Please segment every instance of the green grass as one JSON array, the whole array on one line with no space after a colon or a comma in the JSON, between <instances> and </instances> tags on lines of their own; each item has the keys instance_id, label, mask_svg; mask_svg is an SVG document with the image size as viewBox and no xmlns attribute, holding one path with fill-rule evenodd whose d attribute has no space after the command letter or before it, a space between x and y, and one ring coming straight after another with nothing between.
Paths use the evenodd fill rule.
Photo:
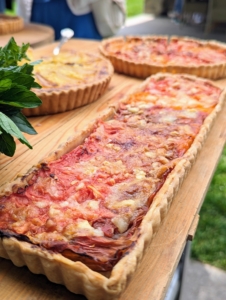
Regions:
<instances>
[{"instance_id":1,"label":"green grass","mask_svg":"<svg viewBox=\"0 0 226 300\"><path fill-rule=\"evenodd\" d=\"M12 10L6 9L5 14L10 15L16 15L16 1L14 0L12 4Z\"/></svg>"},{"instance_id":2,"label":"green grass","mask_svg":"<svg viewBox=\"0 0 226 300\"><path fill-rule=\"evenodd\" d=\"M127 16L129 17L134 16L140 14L142 14L144 11L144 0L128 0L126 1L127 9Z\"/></svg>"},{"instance_id":3,"label":"green grass","mask_svg":"<svg viewBox=\"0 0 226 300\"><path fill-rule=\"evenodd\" d=\"M225 148L216 171L213 178L204 202L202 207L200 211L200 219L197 231L192 245L191 257L202 262L210 264L221 269L226 270L226 148Z\"/></svg>"}]
</instances>

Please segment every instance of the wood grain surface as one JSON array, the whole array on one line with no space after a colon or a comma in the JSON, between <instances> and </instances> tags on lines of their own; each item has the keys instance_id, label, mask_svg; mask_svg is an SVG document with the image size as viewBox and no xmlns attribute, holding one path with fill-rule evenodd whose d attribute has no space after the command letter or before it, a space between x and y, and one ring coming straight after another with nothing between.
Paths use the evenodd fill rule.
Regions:
<instances>
[{"instance_id":1,"label":"wood grain surface","mask_svg":"<svg viewBox=\"0 0 226 300\"><path fill-rule=\"evenodd\" d=\"M22 45L22 43L29 43L31 47L36 48L53 42L55 37L54 29L52 27L40 24L32 23L28 23L30 24L25 24L23 29L20 31L15 33L0 35L0 47L2 47L6 45L12 36L14 38L18 45Z\"/></svg>"},{"instance_id":2,"label":"wood grain surface","mask_svg":"<svg viewBox=\"0 0 226 300\"><path fill-rule=\"evenodd\" d=\"M164 298L169 285L188 238L192 239L198 222L198 214L225 143L226 135L226 107L225 105L213 126L201 152L175 198L167 215L151 244L142 261L125 292L121 295L120 300L159 300ZM26 136L33 146L33 150L29 150L23 145L18 143L15 157L9 158L0 154L0 186L14 178L18 174L25 173L28 169L46 156L73 135L78 133L91 121L97 118L102 111L111 103L120 100L126 92L142 81L115 73L105 95L95 102L89 105L69 112L53 115L30 118L30 121L38 132L36 136ZM0 258L0 300L44 300L51 299L64 300L76 299L81 300L86 298L82 296L70 293L65 287L51 283L42 275L33 275L26 267L16 268L10 261ZM73 39L63 47L68 48L74 48L90 51L98 51L98 42L94 41L77 40ZM35 50L37 56L51 53L55 43ZM221 86L226 85L226 79L216 82Z\"/></svg>"}]
</instances>

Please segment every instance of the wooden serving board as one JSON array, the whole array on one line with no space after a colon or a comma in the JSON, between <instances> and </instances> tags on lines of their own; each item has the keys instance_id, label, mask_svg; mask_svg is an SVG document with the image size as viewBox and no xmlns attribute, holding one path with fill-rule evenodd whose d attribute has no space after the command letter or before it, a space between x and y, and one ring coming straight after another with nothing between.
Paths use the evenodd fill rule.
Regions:
<instances>
[{"instance_id":1,"label":"wooden serving board","mask_svg":"<svg viewBox=\"0 0 226 300\"><path fill-rule=\"evenodd\" d=\"M169 285L188 238L192 240L197 224L197 216L224 146L226 137L226 105L217 118L211 131L197 160L172 203L171 207L157 234L154 238L142 262L120 300L159 300L164 298ZM142 81L115 73L105 95L95 102L87 106L72 111L54 115L30 118L29 120L37 131L39 135L31 136L26 136L33 146L33 150L29 150L23 145L18 143L15 156L11 159L0 154L0 186L11 180L19 173L23 173L60 145L90 122L98 117L101 112L111 103L120 99L133 87ZM14 266L10 261L0 258L0 300L22 300L26 299L45 300L51 299L66 300L74 299L85 300L84 296L71 294L65 287L51 283L42 275L34 275L25 267L19 268ZM82 40L72 40L63 47L87 51L97 51L99 42ZM35 50L35 56L45 55L51 52L56 43ZM226 83L226 79L217 82L218 85L223 87Z\"/></svg>"},{"instance_id":2,"label":"wooden serving board","mask_svg":"<svg viewBox=\"0 0 226 300\"><path fill-rule=\"evenodd\" d=\"M30 24L25 24L23 29L21 31L9 34L0 35L0 47L4 47L7 44L11 37L14 37L15 40L18 45L22 45L22 43L29 43L32 48L40 47L53 42L55 37L54 29L52 27L44 25L33 23L28 23Z\"/></svg>"}]
</instances>

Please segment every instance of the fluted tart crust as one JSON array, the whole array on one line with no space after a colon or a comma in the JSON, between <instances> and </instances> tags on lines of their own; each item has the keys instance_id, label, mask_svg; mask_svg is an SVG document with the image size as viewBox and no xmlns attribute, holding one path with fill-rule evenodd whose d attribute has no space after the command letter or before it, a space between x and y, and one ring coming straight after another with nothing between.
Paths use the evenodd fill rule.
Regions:
<instances>
[{"instance_id":1,"label":"fluted tart crust","mask_svg":"<svg viewBox=\"0 0 226 300\"><path fill-rule=\"evenodd\" d=\"M24 27L24 22L22 18L18 16L11 16L4 14L0 14L0 35L8 34L13 33L15 33L21 31Z\"/></svg>"},{"instance_id":2,"label":"fluted tart crust","mask_svg":"<svg viewBox=\"0 0 226 300\"><path fill-rule=\"evenodd\" d=\"M151 75L159 72L184 73L215 80L226 77L226 45L222 43L214 41L208 41L184 37L180 37L174 36L170 37L166 36L129 36L125 38L121 37L116 37L103 40L100 46L100 50L112 63L116 72L117 72L140 78L145 78Z\"/></svg>"}]
</instances>

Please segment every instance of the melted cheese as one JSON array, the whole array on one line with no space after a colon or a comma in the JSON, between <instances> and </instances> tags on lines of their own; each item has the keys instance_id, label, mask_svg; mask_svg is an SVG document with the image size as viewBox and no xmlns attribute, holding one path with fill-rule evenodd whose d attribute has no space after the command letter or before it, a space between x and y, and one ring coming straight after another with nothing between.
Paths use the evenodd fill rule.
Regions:
<instances>
[{"instance_id":1,"label":"melted cheese","mask_svg":"<svg viewBox=\"0 0 226 300\"><path fill-rule=\"evenodd\" d=\"M122 233L126 231L128 229L129 223L125 218L121 217L114 217L112 220L112 222L118 229L120 233Z\"/></svg>"},{"instance_id":2,"label":"melted cheese","mask_svg":"<svg viewBox=\"0 0 226 300\"><path fill-rule=\"evenodd\" d=\"M72 238L79 236L103 236L103 233L101 229L100 228L96 229L95 229L91 226L87 220L84 220L78 219L76 223L70 224L64 229L64 233L66 236L66 237L71 239Z\"/></svg>"}]
</instances>

